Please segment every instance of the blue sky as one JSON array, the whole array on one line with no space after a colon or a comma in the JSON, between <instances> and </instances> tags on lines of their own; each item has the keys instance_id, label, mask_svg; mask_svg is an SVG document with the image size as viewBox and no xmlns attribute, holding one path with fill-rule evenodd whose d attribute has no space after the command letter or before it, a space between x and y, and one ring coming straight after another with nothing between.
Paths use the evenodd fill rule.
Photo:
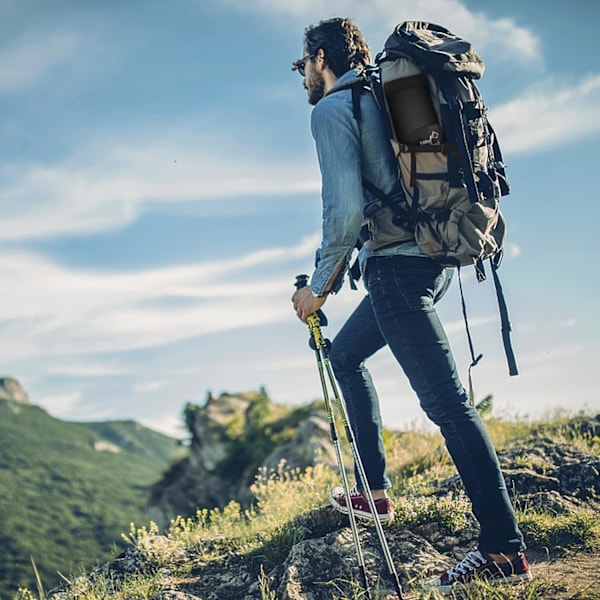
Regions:
<instances>
[{"instance_id":1,"label":"blue sky","mask_svg":"<svg viewBox=\"0 0 600 600\"><path fill-rule=\"evenodd\" d=\"M597 379L600 334L597 232L600 214L597 183L600 89L597 31L600 5L586 0L481 2L453 0L330 0L325 6L319 0L218 0L133 0L79 1L3 0L0 6L0 279L0 371L21 381L33 401L63 420L134 419L156 429L181 436L181 410L187 401L202 403L207 394L266 388L274 402L297 405L321 396L306 329L293 315L290 302L295 274L310 272L320 226L319 174L308 125L310 112L299 75L290 71L290 63L301 55L304 26L330 16L349 16L359 24L375 52L398 21L410 19L437 21L472 41L488 65L481 86L504 151L514 192L502 202L510 232L501 273L510 309L520 376L509 378L502 352L493 286L464 277L475 348L485 356L474 372L476 396L494 395L497 414L538 416L556 408L600 410ZM371 361L386 425L397 428L424 421L415 397L386 349ZM464 379L469 361L456 284L439 306ZM324 306L331 323L325 333L331 338L363 293L345 289Z\"/></svg>"}]
</instances>

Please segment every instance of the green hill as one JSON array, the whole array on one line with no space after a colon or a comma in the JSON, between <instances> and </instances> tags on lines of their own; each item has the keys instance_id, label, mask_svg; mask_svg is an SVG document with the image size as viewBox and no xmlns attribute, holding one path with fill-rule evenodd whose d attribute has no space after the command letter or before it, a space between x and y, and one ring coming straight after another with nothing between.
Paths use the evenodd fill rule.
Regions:
<instances>
[{"instance_id":1,"label":"green hill","mask_svg":"<svg viewBox=\"0 0 600 600\"><path fill-rule=\"evenodd\" d=\"M0 599L7 600L21 586L35 589L35 578L31 561L33 557L46 590L62 582L58 572L68 575L93 566L111 556L121 544L121 534L128 531L131 522L144 524L149 520L146 511L149 487L160 478L178 449L177 441L129 421L98 423L81 423L65 422L54 418L38 407L0 398Z\"/></svg>"}]
</instances>

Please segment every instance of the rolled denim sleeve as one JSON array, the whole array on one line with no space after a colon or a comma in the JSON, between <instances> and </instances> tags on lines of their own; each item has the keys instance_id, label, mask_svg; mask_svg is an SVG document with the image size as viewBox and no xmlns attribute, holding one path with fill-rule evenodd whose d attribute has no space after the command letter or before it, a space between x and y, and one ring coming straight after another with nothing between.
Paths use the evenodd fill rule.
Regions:
<instances>
[{"instance_id":1,"label":"rolled denim sleeve","mask_svg":"<svg viewBox=\"0 0 600 600\"><path fill-rule=\"evenodd\" d=\"M353 116L351 104L342 92L322 99L314 108L311 117L311 130L315 143L322 179L322 242L317 254L316 266L311 279L311 290L318 295L322 295L327 284L332 278L339 266L343 264L340 276L332 287L332 291L337 292L342 284L349 260L358 237L363 218L363 192L362 187L360 135L356 121Z\"/></svg>"}]
</instances>

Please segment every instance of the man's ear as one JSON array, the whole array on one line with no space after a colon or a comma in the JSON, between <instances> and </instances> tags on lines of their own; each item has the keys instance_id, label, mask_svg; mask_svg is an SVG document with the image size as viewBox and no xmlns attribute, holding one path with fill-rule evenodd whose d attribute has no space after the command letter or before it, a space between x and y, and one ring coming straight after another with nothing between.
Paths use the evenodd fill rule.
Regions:
<instances>
[{"instance_id":1,"label":"man's ear","mask_svg":"<svg viewBox=\"0 0 600 600\"><path fill-rule=\"evenodd\" d=\"M323 69L327 67L325 52L323 48L319 48L317 52L317 56L316 57L317 61L321 60L320 61L321 68Z\"/></svg>"}]
</instances>

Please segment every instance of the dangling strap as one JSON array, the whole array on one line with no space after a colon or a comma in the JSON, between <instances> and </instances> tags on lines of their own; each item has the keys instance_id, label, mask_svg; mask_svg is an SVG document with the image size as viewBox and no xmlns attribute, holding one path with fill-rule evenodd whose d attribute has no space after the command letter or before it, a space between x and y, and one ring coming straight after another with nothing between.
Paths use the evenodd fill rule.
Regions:
<instances>
[{"instance_id":1,"label":"dangling strap","mask_svg":"<svg viewBox=\"0 0 600 600\"><path fill-rule=\"evenodd\" d=\"M502 257L501 252L493 257L490 257L490 261L499 309L501 321L501 328L503 343L509 369L509 376L515 376L519 374L514 353L512 346L511 335L512 328L509 318L508 311L501 283L497 273Z\"/></svg>"},{"instance_id":2,"label":"dangling strap","mask_svg":"<svg viewBox=\"0 0 600 600\"><path fill-rule=\"evenodd\" d=\"M466 303L464 297L462 282L460 264L457 268L462 310L468 343L471 356L471 363L468 372L469 402L473 407L474 403L474 394L471 371L479 362L483 356L481 353L476 358L467 316Z\"/></svg>"},{"instance_id":3,"label":"dangling strap","mask_svg":"<svg viewBox=\"0 0 600 600\"><path fill-rule=\"evenodd\" d=\"M358 262L358 257L348 270L348 279L351 290L355 291L359 289L357 288L356 282L360 277L360 270Z\"/></svg>"},{"instance_id":4,"label":"dangling strap","mask_svg":"<svg viewBox=\"0 0 600 600\"><path fill-rule=\"evenodd\" d=\"M351 87L352 95L353 115L356 121L360 124L361 120L360 95L361 95L364 84L359 82L357 85L356 83Z\"/></svg>"}]
</instances>

